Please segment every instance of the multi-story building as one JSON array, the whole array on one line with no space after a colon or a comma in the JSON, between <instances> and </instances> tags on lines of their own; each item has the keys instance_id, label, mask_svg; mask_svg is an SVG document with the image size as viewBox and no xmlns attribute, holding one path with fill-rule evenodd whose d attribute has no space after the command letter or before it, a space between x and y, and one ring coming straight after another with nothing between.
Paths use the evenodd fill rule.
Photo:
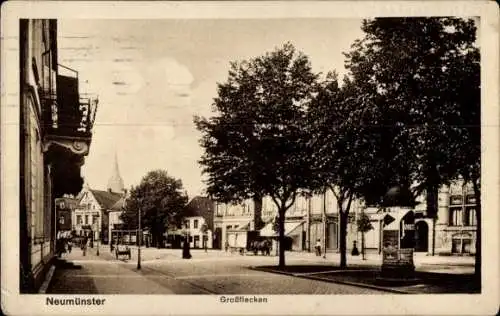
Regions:
<instances>
[{"instance_id":1,"label":"multi-story building","mask_svg":"<svg viewBox=\"0 0 500 316\"><path fill-rule=\"evenodd\" d=\"M461 181L455 181L449 186L445 186L440 190L439 205L439 210L436 225L436 230L435 251L439 254L475 254L476 248L476 243L477 223L476 212L477 204L472 185L466 185Z\"/></svg>"},{"instance_id":2,"label":"multi-story building","mask_svg":"<svg viewBox=\"0 0 500 316\"><path fill-rule=\"evenodd\" d=\"M120 216L123 211L124 204L124 200L126 196L126 192L123 185L123 181L120 175L116 155L115 157L114 166L111 177L108 182L108 187L106 191L92 189L86 184L78 197L78 205L74 211L72 216L73 228L77 235L90 237L92 241L98 241L107 244L111 238L112 231L122 224Z\"/></svg>"},{"instance_id":3,"label":"multi-story building","mask_svg":"<svg viewBox=\"0 0 500 316\"><path fill-rule=\"evenodd\" d=\"M318 194L310 197L303 195L298 195L294 203L285 214L285 235L288 241L287 249L297 251L311 251L319 239L329 252L338 251L339 243L339 220L337 204L333 192L328 191L324 194ZM273 229L273 222L277 215L277 208L270 197L264 197L260 203L256 203L252 199L239 204L231 204L217 203L214 217L215 229L215 234L221 236L222 245L231 244L235 238L233 236L249 230L255 230L256 224L260 219L265 223L259 231L261 236L276 237L277 233ZM351 249L355 240L359 237L355 225L355 214L361 211L362 204L356 201L351 205L347 234L347 248Z\"/></svg>"},{"instance_id":4,"label":"multi-story building","mask_svg":"<svg viewBox=\"0 0 500 316\"><path fill-rule=\"evenodd\" d=\"M476 233L477 227L475 194L471 185L464 185L463 181L456 180L452 182L450 186L443 186L439 189L438 202L438 211L434 230L434 220L427 215L426 208L426 199L425 194L416 199L417 204L415 208L415 251L432 254L432 247L434 242L434 254L475 254ZM383 208L366 208L365 211L372 221L373 230L366 233L365 238L365 247L380 252L382 248L382 236L384 212Z\"/></svg>"},{"instance_id":5,"label":"multi-story building","mask_svg":"<svg viewBox=\"0 0 500 316\"><path fill-rule=\"evenodd\" d=\"M78 200L71 196L63 196L65 197L55 199L56 217L56 224L57 238L64 237L69 237L72 235L73 229L72 215L78 204Z\"/></svg>"},{"instance_id":6,"label":"multi-story building","mask_svg":"<svg viewBox=\"0 0 500 316\"><path fill-rule=\"evenodd\" d=\"M182 222L183 222L185 231L189 237L190 247L193 248L205 248L213 248L214 244L214 238L213 231L214 227L214 202L207 197L197 196L189 201L184 210ZM217 243L216 239L215 243Z\"/></svg>"},{"instance_id":7,"label":"multi-story building","mask_svg":"<svg viewBox=\"0 0 500 316\"><path fill-rule=\"evenodd\" d=\"M75 195L81 190L83 182L80 173L80 169L84 162L84 157L88 154L92 136L92 130L98 99L80 95L78 72L58 64L57 21L46 19L21 19L20 24L20 136L20 287L21 293L35 292L39 287L54 256L57 231L54 200L66 194Z\"/></svg>"}]
</instances>

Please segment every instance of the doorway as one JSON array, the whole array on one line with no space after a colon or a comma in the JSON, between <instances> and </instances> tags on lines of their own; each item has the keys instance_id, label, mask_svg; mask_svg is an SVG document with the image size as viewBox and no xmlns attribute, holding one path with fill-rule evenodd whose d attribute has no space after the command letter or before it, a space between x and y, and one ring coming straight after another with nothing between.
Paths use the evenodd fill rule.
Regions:
<instances>
[{"instance_id":1,"label":"doorway","mask_svg":"<svg viewBox=\"0 0 500 316\"><path fill-rule=\"evenodd\" d=\"M423 221L420 221L416 223L415 228L415 251L418 252L427 252L428 250L428 240L429 228L427 222Z\"/></svg>"}]
</instances>

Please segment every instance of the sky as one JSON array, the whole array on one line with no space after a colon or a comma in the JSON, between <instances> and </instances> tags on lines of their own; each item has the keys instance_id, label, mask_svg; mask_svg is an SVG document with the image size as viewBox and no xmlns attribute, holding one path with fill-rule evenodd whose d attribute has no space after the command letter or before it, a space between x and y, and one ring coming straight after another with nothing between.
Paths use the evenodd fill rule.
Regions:
<instances>
[{"instance_id":1,"label":"sky","mask_svg":"<svg viewBox=\"0 0 500 316\"><path fill-rule=\"evenodd\" d=\"M105 190L113 168L115 153L126 189L138 185L147 172L156 169L165 169L173 177L181 179L189 197L204 193L203 176L198 162L204 150L199 146L200 135L193 123L193 115L212 116L211 105L216 93L217 84L227 81L230 62L252 58L273 50L288 41L309 57L314 71L324 73L334 70L342 76L345 72L343 52L347 52L355 39L362 38L360 19L244 19L86 20L58 20L58 63L78 71L81 93L96 94L99 101L90 152L82 169L82 175L91 188Z\"/></svg>"}]
</instances>

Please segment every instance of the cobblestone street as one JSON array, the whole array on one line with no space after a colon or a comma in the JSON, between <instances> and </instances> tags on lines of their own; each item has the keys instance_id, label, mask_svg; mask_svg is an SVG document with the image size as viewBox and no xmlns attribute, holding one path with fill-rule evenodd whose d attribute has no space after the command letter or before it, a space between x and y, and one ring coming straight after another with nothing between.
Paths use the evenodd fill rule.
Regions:
<instances>
[{"instance_id":1,"label":"cobblestone street","mask_svg":"<svg viewBox=\"0 0 500 316\"><path fill-rule=\"evenodd\" d=\"M72 253L62 256L67 262L56 269L49 293L110 294L272 294L383 294L387 292L349 285L332 283L252 270L248 268L259 266L271 266L277 264L277 256L265 256L243 255L216 250L204 251L200 249L191 250L193 258L189 260L181 259L181 249L164 249L146 248L141 250L142 269L137 271L137 248L132 248L132 260L117 260L107 246L101 247L99 257L96 253L96 248L90 248L84 257L81 249L73 249ZM473 257L455 257L450 265L450 258L416 256L417 271L438 271L442 273L469 274L473 272ZM336 268L338 264L338 254L327 254L327 258L317 257L312 253L291 252L287 254L287 265L310 265ZM349 256L348 265L362 269L381 263L377 255L368 255L367 260Z\"/></svg>"}]
</instances>

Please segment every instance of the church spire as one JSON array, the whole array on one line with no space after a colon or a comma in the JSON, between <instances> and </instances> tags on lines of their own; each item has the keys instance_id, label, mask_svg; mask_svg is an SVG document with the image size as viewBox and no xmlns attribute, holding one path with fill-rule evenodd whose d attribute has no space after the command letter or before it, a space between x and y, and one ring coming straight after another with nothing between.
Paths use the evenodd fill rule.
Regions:
<instances>
[{"instance_id":1,"label":"church spire","mask_svg":"<svg viewBox=\"0 0 500 316\"><path fill-rule=\"evenodd\" d=\"M118 161L116 152L115 151L114 164L112 174L108 182L108 191L114 192L117 193L123 193L124 189L124 185L123 180L120 175L118 164Z\"/></svg>"}]
</instances>

